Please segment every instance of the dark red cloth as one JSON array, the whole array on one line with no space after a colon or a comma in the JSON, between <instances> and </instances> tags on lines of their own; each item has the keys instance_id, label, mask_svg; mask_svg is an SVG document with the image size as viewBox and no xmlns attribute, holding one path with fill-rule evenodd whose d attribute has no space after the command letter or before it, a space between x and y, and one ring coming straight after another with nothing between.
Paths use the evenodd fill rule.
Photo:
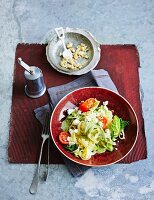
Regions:
<instances>
[{"instance_id":1,"label":"dark red cloth","mask_svg":"<svg viewBox=\"0 0 154 200\"><path fill-rule=\"evenodd\" d=\"M46 58L46 44L18 44L16 50L15 58L14 75L12 102L10 125L10 129L8 153L8 161L14 163L37 163L41 144L42 141L41 134L42 127L36 119L33 112L34 109L43 105L49 102L49 98L47 93L41 97L36 99L32 99L27 97L24 92L25 81L23 74L24 70L17 62L17 58L20 57L27 63L32 66L36 66L42 69L47 88L67 83L78 77L76 76L70 76L62 74L56 71L51 67ZM147 158L146 142L144 128L144 122L142 114L142 109L140 100L139 87L139 59L138 51L134 45L101 45L101 58L96 68L97 69L103 68L108 71L109 74L116 86L120 94L124 96L131 104L136 112L139 122L139 136L135 146L129 155L122 160L121 163L128 163ZM63 163L58 151L51 143L50 163ZM47 144L43 153L42 163L46 163L47 157Z\"/></svg>"}]
</instances>

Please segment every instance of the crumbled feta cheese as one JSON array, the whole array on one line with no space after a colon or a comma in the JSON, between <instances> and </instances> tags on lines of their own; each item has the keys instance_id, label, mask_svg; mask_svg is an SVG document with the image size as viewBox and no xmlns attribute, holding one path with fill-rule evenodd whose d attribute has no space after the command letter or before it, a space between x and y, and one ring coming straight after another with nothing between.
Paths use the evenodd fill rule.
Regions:
<instances>
[{"instance_id":1,"label":"crumbled feta cheese","mask_svg":"<svg viewBox=\"0 0 154 200\"><path fill-rule=\"evenodd\" d=\"M73 129L69 129L69 133L72 134L74 130Z\"/></svg>"},{"instance_id":2,"label":"crumbled feta cheese","mask_svg":"<svg viewBox=\"0 0 154 200\"><path fill-rule=\"evenodd\" d=\"M105 131L105 136L106 138L110 138L111 137L110 132L109 128L108 130L107 128Z\"/></svg>"},{"instance_id":3,"label":"crumbled feta cheese","mask_svg":"<svg viewBox=\"0 0 154 200\"><path fill-rule=\"evenodd\" d=\"M74 131L74 133L78 133L78 129L74 129L73 133Z\"/></svg>"},{"instance_id":4,"label":"crumbled feta cheese","mask_svg":"<svg viewBox=\"0 0 154 200\"><path fill-rule=\"evenodd\" d=\"M102 105L107 106L108 105L108 101L106 101L102 103L104 104Z\"/></svg>"},{"instance_id":5,"label":"crumbled feta cheese","mask_svg":"<svg viewBox=\"0 0 154 200\"><path fill-rule=\"evenodd\" d=\"M77 119L76 119L72 122L73 125L77 125L81 122Z\"/></svg>"},{"instance_id":6,"label":"crumbled feta cheese","mask_svg":"<svg viewBox=\"0 0 154 200\"><path fill-rule=\"evenodd\" d=\"M71 134L74 133L78 133L78 129L69 129L69 133Z\"/></svg>"},{"instance_id":7,"label":"crumbled feta cheese","mask_svg":"<svg viewBox=\"0 0 154 200\"><path fill-rule=\"evenodd\" d=\"M75 109L68 109L67 112L69 116L74 110Z\"/></svg>"},{"instance_id":8,"label":"crumbled feta cheese","mask_svg":"<svg viewBox=\"0 0 154 200\"><path fill-rule=\"evenodd\" d=\"M90 121L89 122L93 119L89 116L87 116L85 117L86 121Z\"/></svg>"},{"instance_id":9,"label":"crumbled feta cheese","mask_svg":"<svg viewBox=\"0 0 154 200\"><path fill-rule=\"evenodd\" d=\"M78 110L78 114L81 114L82 113L81 110Z\"/></svg>"},{"instance_id":10,"label":"crumbled feta cheese","mask_svg":"<svg viewBox=\"0 0 154 200\"><path fill-rule=\"evenodd\" d=\"M73 142L71 137L68 136L67 138L67 142L68 141L70 146L75 144L75 142Z\"/></svg>"}]
</instances>

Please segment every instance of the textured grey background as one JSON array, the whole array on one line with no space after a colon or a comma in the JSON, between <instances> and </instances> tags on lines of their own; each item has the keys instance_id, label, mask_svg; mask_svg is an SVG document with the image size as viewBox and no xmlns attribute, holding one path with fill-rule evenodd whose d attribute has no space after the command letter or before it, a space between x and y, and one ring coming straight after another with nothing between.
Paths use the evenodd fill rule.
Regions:
<instances>
[{"instance_id":1,"label":"textured grey background","mask_svg":"<svg viewBox=\"0 0 154 200\"><path fill-rule=\"evenodd\" d=\"M136 199L143 200L147 199L150 200L154 199L154 132L154 106L153 102L154 96L154 51L153 47L154 43L154 0L148 0L91 0L45 0L0 0L0 199L5 200L27 200L31 199L42 200L50 199L59 200L63 199L74 200L87 200L91 199L106 200L132 200ZM133 43L137 45L140 55L141 66L140 73L140 79L144 93L143 109L145 121L145 125L148 148L148 159L128 165L117 164L109 167L90 169L85 175L80 178L73 178L64 166L60 165L51 165L49 171L49 180L44 184L40 184L38 194L34 196L30 195L28 191L36 165L16 165L7 163L7 151L9 127L9 120L11 100L13 70L15 47L18 42L36 43L45 42L53 29L60 26L80 27L91 31L100 42L104 44L116 44Z\"/></svg>"}]
</instances>

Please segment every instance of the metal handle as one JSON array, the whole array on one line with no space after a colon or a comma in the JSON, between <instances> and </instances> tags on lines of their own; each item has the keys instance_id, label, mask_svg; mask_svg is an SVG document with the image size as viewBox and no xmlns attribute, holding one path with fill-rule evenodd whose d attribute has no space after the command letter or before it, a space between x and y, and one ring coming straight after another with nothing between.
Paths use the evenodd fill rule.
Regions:
<instances>
[{"instance_id":1,"label":"metal handle","mask_svg":"<svg viewBox=\"0 0 154 200\"><path fill-rule=\"evenodd\" d=\"M31 194L36 194L38 186L39 180L39 173L40 165L42 154L43 146L46 139L47 138L43 138L42 144L41 147L39 159L35 174L32 181L29 191Z\"/></svg>"},{"instance_id":2,"label":"metal handle","mask_svg":"<svg viewBox=\"0 0 154 200\"><path fill-rule=\"evenodd\" d=\"M47 157L47 164L46 164L43 176L43 180L46 181L47 181L48 176L49 172L49 158L50 154L49 156L50 152L50 138L48 138L48 148L47 152L48 150Z\"/></svg>"},{"instance_id":3,"label":"metal handle","mask_svg":"<svg viewBox=\"0 0 154 200\"><path fill-rule=\"evenodd\" d=\"M31 68L24 62L23 62L21 58L18 58L18 63L27 71L31 74L33 75L34 73L32 69L31 71Z\"/></svg>"},{"instance_id":4,"label":"metal handle","mask_svg":"<svg viewBox=\"0 0 154 200\"><path fill-rule=\"evenodd\" d=\"M55 30L59 38L61 39L65 37L64 33L64 29L61 27L57 28L55 28Z\"/></svg>"},{"instance_id":5,"label":"metal handle","mask_svg":"<svg viewBox=\"0 0 154 200\"><path fill-rule=\"evenodd\" d=\"M60 38L58 39L61 39L64 49L65 50L67 50L64 40L65 36L64 31L65 30L61 27L57 28L56 27L55 32L56 32L58 37Z\"/></svg>"}]
</instances>

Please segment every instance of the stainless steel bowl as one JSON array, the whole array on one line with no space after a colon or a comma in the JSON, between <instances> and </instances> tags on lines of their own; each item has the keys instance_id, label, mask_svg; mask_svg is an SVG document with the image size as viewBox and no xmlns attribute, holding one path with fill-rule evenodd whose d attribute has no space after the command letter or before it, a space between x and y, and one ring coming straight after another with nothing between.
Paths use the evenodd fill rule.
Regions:
<instances>
[{"instance_id":1,"label":"stainless steel bowl","mask_svg":"<svg viewBox=\"0 0 154 200\"><path fill-rule=\"evenodd\" d=\"M82 43L83 43L87 46L89 50L87 54L88 54L89 57L90 58L85 61L83 68L82 68L78 70L73 70L65 69L60 66L60 59L61 61L60 53L63 52L63 46L61 41L58 37L56 33L53 36L49 42L46 48L46 54L48 62L50 63L53 68L62 73L70 75L79 75L84 74L95 68L100 59L100 45L92 35L91 33L82 29L76 28L64 28L65 38L65 42L66 44L70 42L72 42L74 46L76 46Z\"/></svg>"}]
</instances>

